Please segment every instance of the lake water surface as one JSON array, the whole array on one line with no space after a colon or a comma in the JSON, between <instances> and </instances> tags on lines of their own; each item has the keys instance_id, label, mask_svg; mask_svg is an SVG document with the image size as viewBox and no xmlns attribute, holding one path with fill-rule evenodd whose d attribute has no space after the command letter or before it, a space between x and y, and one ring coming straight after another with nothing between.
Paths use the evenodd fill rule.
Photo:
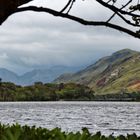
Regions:
<instances>
[{"instance_id":1,"label":"lake water surface","mask_svg":"<svg viewBox=\"0 0 140 140\"><path fill-rule=\"evenodd\" d=\"M101 131L103 134L108 135L114 133L114 135L125 134L129 133L130 134L135 132L136 134L140 135L140 103L136 102L81 102L1 102L0 105L0 119L1 123L6 124L10 123L10 124L18 122L19 123L23 125L27 124L28 125L34 125L43 127L51 129L57 127L59 127L66 131L80 131L82 127L86 127L91 131L89 132L94 132Z\"/></svg>"}]
</instances>

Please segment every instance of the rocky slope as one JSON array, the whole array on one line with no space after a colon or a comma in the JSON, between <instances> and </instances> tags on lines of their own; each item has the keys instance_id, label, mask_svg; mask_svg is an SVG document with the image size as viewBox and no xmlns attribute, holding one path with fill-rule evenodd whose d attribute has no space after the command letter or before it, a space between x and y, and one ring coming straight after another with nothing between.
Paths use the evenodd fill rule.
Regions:
<instances>
[{"instance_id":1,"label":"rocky slope","mask_svg":"<svg viewBox=\"0 0 140 140\"><path fill-rule=\"evenodd\" d=\"M87 85L93 89L96 93L101 94L121 92L128 92L139 91L140 89L140 52L135 51L128 49L124 49L114 53L110 56L109 56L102 58L95 63L96 64L91 65L85 69L73 74L68 74L62 75L55 80L55 82L59 83L62 82L74 82Z\"/></svg>"}]
</instances>

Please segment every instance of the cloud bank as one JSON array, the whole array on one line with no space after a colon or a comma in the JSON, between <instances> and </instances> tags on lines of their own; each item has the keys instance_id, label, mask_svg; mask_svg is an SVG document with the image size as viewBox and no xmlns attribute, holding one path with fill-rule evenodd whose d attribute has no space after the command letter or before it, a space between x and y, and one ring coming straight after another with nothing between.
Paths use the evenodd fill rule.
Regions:
<instances>
[{"instance_id":1,"label":"cloud bank","mask_svg":"<svg viewBox=\"0 0 140 140\"><path fill-rule=\"evenodd\" d=\"M45 68L57 65L74 66L79 66L86 65L90 64L94 62L99 58L103 56L109 55L113 52L121 49L128 48L140 51L139 40L125 34L103 27L87 27L66 19L57 18L45 13L23 12L11 16L0 28L0 67L7 68L14 71L18 73L23 73L32 69L39 68ZM72 9L71 13L88 19L92 18L104 18L104 9L100 10L100 6L90 0L84 1L81 0L76 3ZM60 10L66 2L66 0L59 1L59 6L57 0L48 0L47 2L44 0L37 0L29 4L33 5L37 5L39 6L47 4L47 6ZM94 14L91 9L94 8L96 12ZM106 16L110 16L108 10Z\"/></svg>"}]
</instances>

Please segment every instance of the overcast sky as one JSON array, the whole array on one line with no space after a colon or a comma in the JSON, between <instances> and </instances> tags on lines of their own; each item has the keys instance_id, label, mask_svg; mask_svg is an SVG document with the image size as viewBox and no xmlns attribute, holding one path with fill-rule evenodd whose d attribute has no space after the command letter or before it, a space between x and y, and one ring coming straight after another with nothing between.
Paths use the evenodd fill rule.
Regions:
<instances>
[{"instance_id":1,"label":"overcast sky","mask_svg":"<svg viewBox=\"0 0 140 140\"><path fill-rule=\"evenodd\" d=\"M121 33L108 28L102 27L89 27L84 26L72 21L60 18L44 13L27 12L23 12L11 16L0 28L0 67L6 68L10 70L14 71L20 74L35 68L45 68L57 65L76 66L86 65L90 64L94 62L99 58L103 56L110 55L111 53L121 49L127 48L140 51L140 40L134 38L124 33ZM99 19L107 17L110 15L109 11L106 11L95 2L93 0L89 0L85 1L79 0L75 4L71 12L73 14L83 17L87 19L92 19L97 18ZM31 5L45 5L45 4L49 7L60 10L65 4L67 0L61 0L58 4L58 0L37 0L29 4Z\"/></svg>"}]
</instances>

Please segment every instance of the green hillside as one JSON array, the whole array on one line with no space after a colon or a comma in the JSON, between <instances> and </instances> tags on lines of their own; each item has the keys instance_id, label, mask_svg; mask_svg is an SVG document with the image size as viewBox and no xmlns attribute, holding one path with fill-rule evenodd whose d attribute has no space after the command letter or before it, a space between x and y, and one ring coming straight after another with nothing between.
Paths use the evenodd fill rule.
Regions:
<instances>
[{"instance_id":1,"label":"green hillside","mask_svg":"<svg viewBox=\"0 0 140 140\"><path fill-rule=\"evenodd\" d=\"M99 74L94 83L92 83L91 81L90 86L96 90L96 92L103 93L113 93L114 91L117 92L129 92L136 91L140 90L140 88L137 86L133 86L135 85L139 83L140 83L140 54L135 54L133 56L123 60L119 61L119 63L115 62L117 63L108 66L103 72Z\"/></svg>"},{"instance_id":2,"label":"green hillside","mask_svg":"<svg viewBox=\"0 0 140 140\"><path fill-rule=\"evenodd\" d=\"M57 78L55 82L59 83L60 82L74 82L87 85L94 90L96 94L105 94L114 93L140 91L140 52L135 51L128 49L124 49L114 53L110 56L109 56L102 58L99 60L94 64L81 71L78 72L70 75L62 75L58 78Z\"/></svg>"}]
</instances>

